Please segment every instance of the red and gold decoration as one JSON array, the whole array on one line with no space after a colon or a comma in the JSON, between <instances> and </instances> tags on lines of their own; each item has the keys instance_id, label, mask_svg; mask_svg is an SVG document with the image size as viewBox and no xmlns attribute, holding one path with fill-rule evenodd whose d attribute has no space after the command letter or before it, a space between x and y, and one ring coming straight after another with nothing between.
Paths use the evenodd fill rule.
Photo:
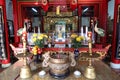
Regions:
<instances>
[{"instance_id":1,"label":"red and gold decoration","mask_svg":"<svg viewBox=\"0 0 120 80\"><path fill-rule=\"evenodd\" d=\"M71 10L73 10L74 11L77 7L77 0L71 0L70 5Z\"/></svg>"},{"instance_id":2,"label":"red and gold decoration","mask_svg":"<svg viewBox=\"0 0 120 80\"><path fill-rule=\"evenodd\" d=\"M45 12L47 12L49 7L48 1L47 0L43 0L41 1L42 3L42 7Z\"/></svg>"}]
</instances>

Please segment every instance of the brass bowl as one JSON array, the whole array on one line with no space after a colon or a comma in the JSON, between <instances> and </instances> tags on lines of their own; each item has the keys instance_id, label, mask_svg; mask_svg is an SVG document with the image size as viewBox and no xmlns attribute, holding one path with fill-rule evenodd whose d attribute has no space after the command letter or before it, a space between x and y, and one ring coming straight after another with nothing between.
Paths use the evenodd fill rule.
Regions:
<instances>
[{"instance_id":1,"label":"brass bowl","mask_svg":"<svg viewBox=\"0 0 120 80\"><path fill-rule=\"evenodd\" d=\"M50 62L52 63L61 64L69 62L69 57L66 55L65 54L63 58L63 55L61 58L57 58L58 55L57 54L50 57ZM57 55L57 56L56 57L56 55Z\"/></svg>"}]
</instances>

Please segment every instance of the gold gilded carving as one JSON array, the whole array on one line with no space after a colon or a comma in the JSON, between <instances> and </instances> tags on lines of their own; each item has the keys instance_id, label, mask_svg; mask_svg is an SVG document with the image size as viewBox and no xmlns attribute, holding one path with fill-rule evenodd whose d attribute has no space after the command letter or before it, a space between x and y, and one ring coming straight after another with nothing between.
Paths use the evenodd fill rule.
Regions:
<instances>
[{"instance_id":1,"label":"gold gilded carving","mask_svg":"<svg viewBox=\"0 0 120 80\"><path fill-rule=\"evenodd\" d=\"M47 15L48 16L54 17L52 16L58 17L63 16L61 17L68 16L72 16L72 12L60 12L60 15L56 15L56 13L54 12L48 12Z\"/></svg>"}]
</instances>

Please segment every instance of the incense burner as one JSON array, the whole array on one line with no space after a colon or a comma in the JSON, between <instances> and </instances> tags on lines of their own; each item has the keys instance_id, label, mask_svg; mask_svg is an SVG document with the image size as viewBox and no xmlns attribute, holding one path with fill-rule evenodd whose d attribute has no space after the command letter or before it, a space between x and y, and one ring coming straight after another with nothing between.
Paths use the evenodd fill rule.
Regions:
<instances>
[{"instance_id":1,"label":"incense burner","mask_svg":"<svg viewBox=\"0 0 120 80\"><path fill-rule=\"evenodd\" d=\"M43 67L48 67L49 65L50 69L49 72L51 76L53 76L55 78L64 78L68 76L70 72L69 71L69 67L71 66L75 66L76 65L76 61L74 59L74 54L71 52L47 52L42 56L46 59L43 60Z\"/></svg>"}]
</instances>

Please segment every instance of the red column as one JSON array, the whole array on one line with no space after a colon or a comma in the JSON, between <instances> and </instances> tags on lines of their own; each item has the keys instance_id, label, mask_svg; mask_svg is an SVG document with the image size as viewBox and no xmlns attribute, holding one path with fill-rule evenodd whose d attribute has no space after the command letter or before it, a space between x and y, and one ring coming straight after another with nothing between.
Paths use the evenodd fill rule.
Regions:
<instances>
[{"instance_id":1,"label":"red column","mask_svg":"<svg viewBox=\"0 0 120 80\"><path fill-rule=\"evenodd\" d=\"M14 28L14 39L15 43L19 42L19 37L17 35L17 31L19 27L18 24L18 11L17 4L17 0L12 0L13 4L13 16Z\"/></svg>"},{"instance_id":2,"label":"red column","mask_svg":"<svg viewBox=\"0 0 120 80\"><path fill-rule=\"evenodd\" d=\"M107 18L108 14L107 16L108 12L108 5L106 4L108 4L107 0L106 0L102 3L101 3L100 7L100 11L99 16L100 14L99 18L100 22L100 26L99 27L103 29L104 29L105 33L105 36L100 38L101 43L105 45L106 47L106 43L107 29ZM103 6L104 6L104 7L103 8Z\"/></svg>"},{"instance_id":3,"label":"red column","mask_svg":"<svg viewBox=\"0 0 120 80\"><path fill-rule=\"evenodd\" d=\"M5 0L1 0L0 3L1 7L2 5L3 11L3 17L4 23L5 37L5 41L6 51L7 55L6 53L7 58L5 60L1 60L2 66L3 67L8 67L10 64L10 50L9 46L8 33L7 21L6 12L6 7Z\"/></svg>"},{"instance_id":4,"label":"red column","mask_svg":"<svg viewBox=\"0 0 120 80\"><path fill-rule=\"evenodd\" d=\"M114 14L114 23L113 30L113 34L112 47L112 58L111 67L113 68L120 69L120 59L116 59L115 54L116 56L116 47L117 49L116 44L117 44L116 41L117 35L116 37L117 25L117 19L118 15L117 17L118 9L118 4L120 4L120 0L115 0Z\"/></svg>"}]
</instances>

